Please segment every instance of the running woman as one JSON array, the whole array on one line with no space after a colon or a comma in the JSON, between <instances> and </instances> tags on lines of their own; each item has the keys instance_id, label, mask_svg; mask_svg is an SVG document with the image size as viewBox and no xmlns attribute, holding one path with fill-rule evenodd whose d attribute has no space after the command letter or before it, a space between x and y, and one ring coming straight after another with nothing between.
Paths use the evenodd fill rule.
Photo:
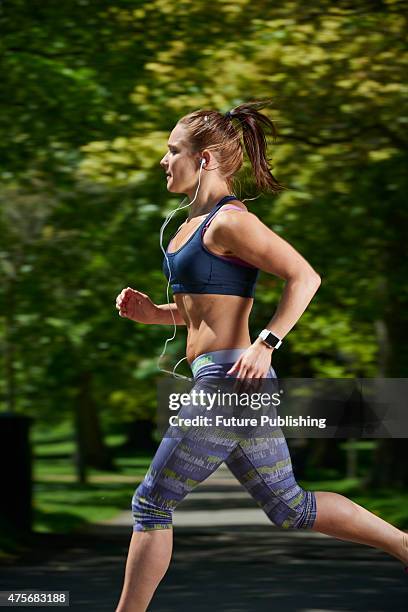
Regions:
<instances>
[{"instance_id":1,"label":"running woman","mask_svg":"<svg viewBox=\"0 0 408 612\"><path fill-rule=\"evenodd\" d=\"M261 110L264 102L250 102L233 108L224 115L214 110L199 110L182 117L171 132L167 152L159 163L165 172L168 192L186 195L190 203L188 216L168 245L162 269L171 283L175 303L155 305L146 293L127 287L115 299L119 315L144 324L187 325L186 357L197 385L209 377L225 378L231 376L249 385L252 379L276 378L271 362L272 354L303 313L320 285L320 277L312 267L293 247L262 223L233 193L234 177L242 166L244 149L248 155L257 186L261 192L279 193L284 188L272 174L266 155L267 143L264 130L270 130L276 138L275 125ZM232 435L217 436L201 427L201 435L164 436L143 481L137 488L132 499L133 529L127 561L123 590L116 612L144 612L169 566L173 544L172 515L175 508L195 486L202 482L224 462L259 504L274 525L291 529L310 529L340 539L377 547L408 565L408 535L339 493L306 491L296 482L286 441L282 434L268 438L236 439ZM259 270L275 275L286 281L277 310L261 334L252 342L249 334L248 321L254 300L254 292Z\"/></svg>"}]
</instances>

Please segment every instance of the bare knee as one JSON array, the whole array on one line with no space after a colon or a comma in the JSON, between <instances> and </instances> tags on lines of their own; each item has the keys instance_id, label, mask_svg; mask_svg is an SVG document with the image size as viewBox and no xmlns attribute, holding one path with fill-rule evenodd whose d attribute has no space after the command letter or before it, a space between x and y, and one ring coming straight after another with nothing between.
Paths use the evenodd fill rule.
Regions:
<instances>
[{"instance_id":1,"label":"bare knee","mask_svg":"<svg viewBox=\"0 0 408 612\"><path fill-rule=\"evenodd\" d=\"M315 493L317 508L317 519L327 521L329 517L337 516L336 521L340 516L342 521L347 522L353 520L358 510L357 505L351 500L340 494L332 492L319 491Z\"/></svg>"}]
</instances>

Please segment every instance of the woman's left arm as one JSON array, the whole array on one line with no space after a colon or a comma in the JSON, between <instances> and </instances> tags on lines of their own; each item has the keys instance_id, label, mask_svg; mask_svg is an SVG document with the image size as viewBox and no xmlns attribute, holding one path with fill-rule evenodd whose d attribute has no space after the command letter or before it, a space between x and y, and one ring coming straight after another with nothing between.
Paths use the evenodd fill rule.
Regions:
<instances>
[{"instance_id":1,"label":"woman's left arm","mask_svg":"<svg viewBox=\"0 0 408 612\"><path fill-rule=\"evenodd\" d=\"M237 257L268 273L273 274L286 281L281 298L275 313L266 327L281 339L292 329L307 307L321 282L320 277L307 261L287 242L267 227L252 212L231 212L227 215L220 215L213 229L213 239L220 247L232 252ZM237 373L237 377L246 379L266 377L271 363L272 348L269 347L259 338L245 351L228 373Z\"/></svg>"}]
</instances>

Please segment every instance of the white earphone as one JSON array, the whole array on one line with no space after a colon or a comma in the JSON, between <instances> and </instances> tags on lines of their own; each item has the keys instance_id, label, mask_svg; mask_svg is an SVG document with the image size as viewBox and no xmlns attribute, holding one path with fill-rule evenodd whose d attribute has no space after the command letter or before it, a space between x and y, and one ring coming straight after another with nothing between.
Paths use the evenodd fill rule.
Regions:
<instances>
[{"instance_id":1,"label":"white earphone","mask_svg":"<svg viewBox=\"0 0 408 612\"><path fill-rule=\"evenodd\" d=\"M201 158L200 163L198 184L194 199L185 206L179 206L169 214L160 229L160 246L166 259L169 275L166 292L168 305L170 305L169 294L169 288L171 280L171 270L166 252L163 246L163 232L166 226L177 211L190 205L196 200L201 181L201 174L202 168L207 164L205 158ZM159 370L165 373L171 374L173 377L186 380L193 382L193 379L176 373L175 370L179 363L188 357L184 357L178 361L171 372L160 367L160 362L165 353L167 347L167 343L175 338L177 328L173 312L174 311L170 310L172 316L174 327L174 331L172 336L166 339L163 351L159 357L157 362L157 366ZM184 199L181 204L185 201Z\"/></svg>"}]
</instances>

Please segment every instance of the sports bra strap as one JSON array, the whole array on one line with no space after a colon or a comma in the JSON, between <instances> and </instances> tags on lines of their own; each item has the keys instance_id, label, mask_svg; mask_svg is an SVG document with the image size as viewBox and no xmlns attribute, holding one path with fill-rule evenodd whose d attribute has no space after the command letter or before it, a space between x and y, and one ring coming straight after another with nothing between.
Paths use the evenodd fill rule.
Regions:
<instances>
[{"instance_id":1,"label":"sports bra strap","mask_svg":"<svg viewBox=\"0 0 408 612\"><path fill-rule=\"evenodd\" d=\"M245 210L240 207L233 205L227 205L223 207L223 210L234 209L241 210L239 211L245 212Z\"/></svg>"},{"instance_id":2,"label":"sports bra strap","mask_svg":"<svg viewBox=\"0 0 408 612\"><path fill-rule=\"evenodd\" d=\"M211 217L205 225L204 225L202 233L206 232L205 231L209 226L212 221L216 215L221 209L221 206ZM245 212L245 210L237 206L233 205L226 205L222 207L222 210L234 209L238 210L242 212Z\"/></svg>"}]
</instances>

